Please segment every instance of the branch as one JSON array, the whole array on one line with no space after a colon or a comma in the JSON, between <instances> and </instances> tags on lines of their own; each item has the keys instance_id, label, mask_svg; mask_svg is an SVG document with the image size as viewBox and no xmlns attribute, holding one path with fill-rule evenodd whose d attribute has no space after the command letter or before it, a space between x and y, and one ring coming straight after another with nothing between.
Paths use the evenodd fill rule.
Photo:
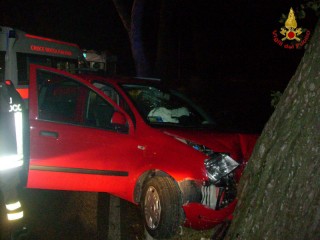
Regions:
<instances>
[{"instance_id":1,"label":"branch","mask_svg":"<svg viewBox=\"0 0 320 240\"><path fill-rule=\"evenodd\" d=\"M113 0L114 5L124 26L127 32L130 34L131 28L131 12L129 9L130 7L127 0Z\"/></svg>"}]
</instances>

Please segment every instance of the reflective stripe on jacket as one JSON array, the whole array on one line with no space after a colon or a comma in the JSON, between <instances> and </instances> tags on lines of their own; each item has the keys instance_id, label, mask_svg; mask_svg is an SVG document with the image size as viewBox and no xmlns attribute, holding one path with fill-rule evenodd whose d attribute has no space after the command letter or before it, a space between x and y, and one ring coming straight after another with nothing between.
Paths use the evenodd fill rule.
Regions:
<instances>
[{"instance_id":1,"label":"reflective stripe on jacket","mask_svg":"<svg viewBox=\"0 0 320 240\"><path fill-rule=\"evenodd\" d=\"M0 86L0 171L14 168L19 167L23 165L23 127L22 104L22 100L19 94L15 89L13 85L10 81L6 81L6 83L1 83Z\"/></svg>"},{"instance_id":2,"label":"reflective stripe on jacket","mask_svg":"<svg viewBox=\"0 0 320 240\"><path fill-rule=\"evenodd\" d=\"M21 208L22 208L20 201L17 201L17 202L9 204L6 204L6 208L8 212L7 215L7 219L10 221L17 220L23 218L23 212Z\"/></svg>"}]
</instances>

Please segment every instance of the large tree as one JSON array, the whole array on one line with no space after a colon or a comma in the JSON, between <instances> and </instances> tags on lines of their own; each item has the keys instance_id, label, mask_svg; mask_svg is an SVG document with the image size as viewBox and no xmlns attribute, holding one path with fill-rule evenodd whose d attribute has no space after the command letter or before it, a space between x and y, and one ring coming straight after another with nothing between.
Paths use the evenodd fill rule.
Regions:
<instances>
[{"instance_id":1,"label":"large tree","mask_svg":"<svg viewBox=\"0 0 320 240\"><path fill-rule=\"evenodd\" d=\"M177 62L174 62L177 57L173 57L177 52L177 44L175 30L177 22L175 22L178 0L154 0L150 1L142 0L113 0L113 2L122 22L124 27L127 31L130 43L133 60L135 65L136 75L140 77L159 77L166 80L177 76L177 72L176 68Z\"/></svg>"},{"instance_id":2,"label":"large tree","mask_svg":"<svg viewBox=\"0 0 320 240\"><path fill-rule=\"evenodd\" d=\"M295 74L290 81L273 114L267 123L260 137L240 183L239 200L232 223L225 239L240 240L274 239L278 240L287 239L294 240L309 239L320 239L320 22L318 22L308 47Z\"/></svg>"},{"instance_id":3,"label":"large tree","mask_svg":"<svg viewBox=\"0 0 320 240\"><path fill-rule=\"evenodd\" d=\"M150 61L148 58L145 47L142 34L143 34L142 28L143 22L143 18L145 10L146 4L146 0L137 0L129 1L117 0L113 0L115 6L117 10L123 24L128 34L130 42L132 53L133 58L135 65L137 75L143 77L148 77L151 71L150 66Z\"/></svg>"}]
</instances>

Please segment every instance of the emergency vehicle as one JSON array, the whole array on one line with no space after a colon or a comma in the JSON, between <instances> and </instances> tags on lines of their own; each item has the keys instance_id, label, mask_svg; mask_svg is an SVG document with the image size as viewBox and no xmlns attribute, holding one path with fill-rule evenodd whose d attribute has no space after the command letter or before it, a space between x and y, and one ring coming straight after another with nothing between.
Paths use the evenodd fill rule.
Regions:
<instances>
[{"instance_id":1,"label":"emergency vehicle","mask_svg":"<svg viewBox=\"0 0 320 240\"><path fill-rule=\"evenodd\" d=\"M61 70L65 70L74 74L77 68L82 67L86 64L82 51L77 44L47 38L33 35L17 29L9 28L11 27L0 26L0 78L6 80L11 80L24 100L28 98L29 68L31 63L55 68Z\"/></svg>"},{"instance_id":2,"label":"emergency vehicle","mask_svg":"<svg viewBox=\"0 0 320 240\"><path fill-rule=\"evenodd\" d=\"M10 235L10 239L19 239L27 232L23 222L23 208L19 200L18 193L18 186L20 186L20 176L26 182L27 171L22 170L22 166L26 169L28 166L29 147L28 146L29 138L27 133L29 127L27 119L29 103L28 105L29 92L28 89L30 70L29 65L34 63L74 73L76 68L86 64L80 48L75 44L37 36L23 32L23 31L4 26L0 26L0 192L3 198L7 214L7 219L11 230L1 229L0 238Z\"/></svg>"}]
</instances>

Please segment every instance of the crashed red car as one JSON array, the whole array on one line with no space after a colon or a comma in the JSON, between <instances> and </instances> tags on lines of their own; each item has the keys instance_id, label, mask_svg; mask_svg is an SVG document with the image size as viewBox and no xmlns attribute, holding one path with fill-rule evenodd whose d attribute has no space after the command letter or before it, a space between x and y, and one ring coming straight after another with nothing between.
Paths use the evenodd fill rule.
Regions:
<instances>
[{"instance_id":1,"label":"crashed red car","mask_svg":"<svg viewBox=\"0 0 320 240\"><path fill-rule=\"evenodd\" d=\"M91 75L74 75L43 66L31 65L30 72L29 100L30 142L30 157L27 187L32 188L102 192L107 192L141 206L147 231L155 238L166 238L175 234L180 226L184 225L196 229L208 229L231 218L236 202L236 185L257 139L257 135L221 133L214 131L214 121L204 111L181 93L163 87L159 81L126 78L102 77Z\"/></svg>"}]
</instances>

